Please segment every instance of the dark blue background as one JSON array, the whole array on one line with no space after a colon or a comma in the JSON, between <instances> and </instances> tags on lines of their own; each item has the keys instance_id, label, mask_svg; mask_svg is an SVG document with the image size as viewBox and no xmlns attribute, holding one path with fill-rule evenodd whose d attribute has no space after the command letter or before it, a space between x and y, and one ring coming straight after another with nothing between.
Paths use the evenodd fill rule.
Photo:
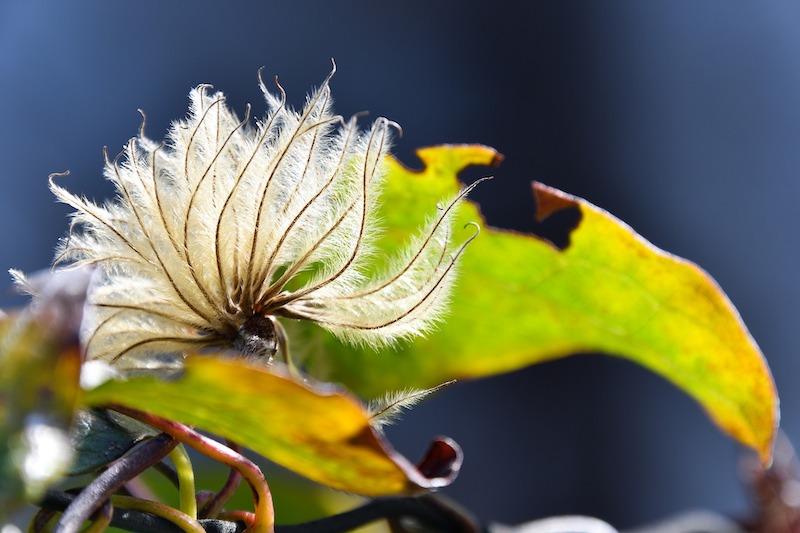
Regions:
<instances>
[{"instance_id":1,"label":"dark blue background","mask_svg":"<svg viewBox=\"0 0 800 533\"><path fill-rule=\"evenodd\" d=\"M50 264L54 243L66 231L66 207L55 204L45 184L48 173L71 170L63 184L100 199L113 193L100 176L102 145L114 154L139 127L138 107L147 111L149 135L158 139L172 119L184 116L189 88L205 81L226 92L239 111L250 101L261 111L255 73L262 64L267 75L278 74L293 103L299 107L307 90L325 77L332 56L340 68L332 84L338 112L347 115L364 110L398 121L406 132L394 151L412 166L414 147L447 142L481 142L507 155L494 180L474 193L494 225L531 228L530 180L536 179L583 197L617 215L657 245L699 263L715 277L733 300L770 362L783 400L783 424L790 436L800 435L800 396L795 385L800 373L800 253L796 207L800 194L800 5L789 1L613 1L372 2L365 0L314 2L222 1L52 2L0 2L0 268L38 269ZM702 507L744 515L748 506L736 475L737 446L719 432L692 401L659 378L623 360L594 356L570 358L494 379L456 386L416 409L390 434L401 450L415 457L434 433L450 434L462 444L468 457L461 477L448 492L484 519L512 522L564 512L590 513L625 527L688 508Z\"/></svg>"}]
</instances>

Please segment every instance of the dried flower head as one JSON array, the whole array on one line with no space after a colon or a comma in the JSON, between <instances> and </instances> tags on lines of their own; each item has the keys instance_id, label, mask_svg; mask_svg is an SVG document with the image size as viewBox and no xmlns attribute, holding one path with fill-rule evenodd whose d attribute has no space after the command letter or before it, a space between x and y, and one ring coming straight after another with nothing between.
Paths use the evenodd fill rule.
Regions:
<instances>
[{"instance_id":1,"label":"dried flower head","mask_svg":"<svg viewBox=\"0 0 800 533\"><path fill-rule=\"evenodd\" d=\"M287 108L284 90L272 95L258 77L269 110L262 120L239 119L226 105L224 96L202 85L191 91L188 118L173 123L163 144L146 138L142 130L113 161L106 156L105 175L117 188L118 198L100 205L75 195L51 181L51 188L58 199L76 209L71 234L60 243L56 260L99 265L100 276L90 292L85 340L88 359L106 360L125 367L147 366L152 354L210 347L232 347L246 354L272 357L281 346L282 331L275 317L312 320L347 341L378 346L426 332L442 315L454 276L454 266L466 243L453 244L450 229L455 207L467 189L442 205L402 252L392 259L377 257L374 245L379 225L376 210L393 123L381 117L365 131L331 112L330 77L309 97L301 114ZM375 261L385 262L383 269L365 268Z\"/></svg>"}]
</instances>

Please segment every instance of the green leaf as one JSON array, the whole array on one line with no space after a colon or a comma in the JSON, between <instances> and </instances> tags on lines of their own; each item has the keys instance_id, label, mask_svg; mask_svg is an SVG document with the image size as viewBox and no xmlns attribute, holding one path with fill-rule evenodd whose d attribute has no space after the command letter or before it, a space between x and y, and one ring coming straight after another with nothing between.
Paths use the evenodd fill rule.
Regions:
<instances>
[{"instance_id":1,"label":"green leaf","mask_svg":"<svg viewBox=\"0 0 800 533\"><path fill-rule=\"evenodd\" d=\"M196 356L188 358L181 377L165 380L154 377L138 377L123 381L110 381L84 394L83 400L86 406L95 407L117 404L194 426L234 441L281 465L313 480L341 490L371 496L411 493L448 484L455 478L462 459L456 444L446 440L437 441L419 469L402 457L371 427L365 406L353 396L327 384L302 383L280 373L277 368L254 364L241 359Z\"/></svg>"},{"instance_id":2,"label":"green leaf","mask_svg":"<svg viewBox=\"0 0 800 533\"><path fill-rule=\"evenodd\" d=\"M722 429L744 444L757 450L764 461L768 461L778 417L777 398L771 375L763 357L732 304L709 275L695 265L656 248L612 215L585 201L540 184L534 184L541 219L566 208L580 212L580 223L571 231L569 245L562 250L537 237L485 227L464 254L449 316L437 332L422 340L381 353L344 346L330 336L303 324L290 324L294 335L314 339L328 349L305 350L306 368L321 379L339 382L367 398L377 396L389 390L411 387L428 388L448 380L488 376L578 352L597 351L630 359L656 372L696 399ZM392 159L382 202L387 236L383 244L387 249L397 245L422 223L419 205L431 205L458 189L456 174L468 165L496 163L499 154L485 146L443 146L419 150L418 155L425 165L422 171L410 171ZM482 220L476 204L463 206L459 222Z\"/></svg>"}]
</instances>

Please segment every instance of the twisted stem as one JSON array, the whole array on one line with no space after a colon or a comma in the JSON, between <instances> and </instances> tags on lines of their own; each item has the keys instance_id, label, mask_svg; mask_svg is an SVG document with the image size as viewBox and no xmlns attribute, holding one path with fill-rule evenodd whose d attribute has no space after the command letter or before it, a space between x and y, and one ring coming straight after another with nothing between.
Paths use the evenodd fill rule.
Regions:
<instances>
[{"instance_id":1,"label":"twisted stem","mask_svg":"<svg viewBox=\"0 0 800 533\"><path fill-rule=\"evenodd\" d=\"M237 470L250 485L254 498L255 516L253 522L247 529L247 533L274 533L274 509L270 490L265 478L259 467L241 454L222 444L201 434L185 425L147 413L116 405L110 405L108 408L141 421L165 433L217 461Z\"/></svg>"}]
</instances>

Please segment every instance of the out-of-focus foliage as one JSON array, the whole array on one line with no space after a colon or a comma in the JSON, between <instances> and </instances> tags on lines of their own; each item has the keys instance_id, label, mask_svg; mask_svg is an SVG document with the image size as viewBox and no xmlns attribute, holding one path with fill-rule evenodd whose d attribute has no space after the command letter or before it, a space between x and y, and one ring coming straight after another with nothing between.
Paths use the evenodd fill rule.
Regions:
<instances>
[{"instance_id":1,"label":"out-of-focus foliage","mask_svg":"<svg viewBox=\"0 0 800 533\"><path fill-rule=\"evenodd\" d=\"M80 359L76 337L71 335L72 327L67 323L76 316L70 312L69 304L51 284L26 310L15 316L0 318L0 432L0 517L24 501L36 500L50 484L61 477L69 465L72 455L68 431L79 394Z\"/></svg>"}]
</instances>

